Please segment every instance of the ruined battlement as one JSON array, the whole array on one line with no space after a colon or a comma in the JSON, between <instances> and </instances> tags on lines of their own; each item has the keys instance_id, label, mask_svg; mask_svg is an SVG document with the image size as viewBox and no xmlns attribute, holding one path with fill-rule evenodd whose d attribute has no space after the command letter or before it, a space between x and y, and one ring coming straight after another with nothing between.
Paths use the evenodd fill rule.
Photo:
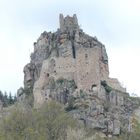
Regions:
<instances>
[{"instance_id":1,"label":"ruined battlement","mask_svg":"<svg viewBox=\"0 0 140 140\"><path fill-rule=\"evenodd\" d=\"M70 17L69 15L65 17L64 18L63 14L60 14L59 16L60 28L62 31L65 30L69 30L78 29L79 28L78 21L76 14L73 15L73 17Z\"/></svg>"}]
</instances>

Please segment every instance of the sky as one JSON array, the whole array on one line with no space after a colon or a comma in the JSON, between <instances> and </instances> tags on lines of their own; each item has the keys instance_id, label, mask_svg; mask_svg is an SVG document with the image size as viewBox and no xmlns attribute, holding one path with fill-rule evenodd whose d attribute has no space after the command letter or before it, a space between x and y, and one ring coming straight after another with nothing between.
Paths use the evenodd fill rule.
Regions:
<instances>
[{"instance_id":1,"label":"sky","mask_svg":"<svg viewBox=\"0 0 140 140\"><path fill-rule=\"evenodd\" d=\"M134 93L140 96L140 73L139 75L140 69L140 27L140 0L0 0L0 90L9 92L11 91L13 95L16 93L17 89L23 86L23 81L24 77L23 72L23 68L26 64L30 62L30 55L33 51L33 44L38 38L43 31L56 31L59 26L59 13L63 13L65 15L63 16L77 14L79 24L83 31L92 36L96 36L105 46L108 54L109 60L110 77L118 78L122 85L127 88L127 90L130 94Z\"/></svg>"}]
</instances>

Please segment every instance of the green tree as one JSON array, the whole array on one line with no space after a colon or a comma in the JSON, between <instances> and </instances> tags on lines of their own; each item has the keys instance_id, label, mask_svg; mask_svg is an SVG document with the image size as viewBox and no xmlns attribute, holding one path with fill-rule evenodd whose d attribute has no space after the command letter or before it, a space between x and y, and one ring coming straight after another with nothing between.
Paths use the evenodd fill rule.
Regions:
<instances>
[{"instance_id":1,"label":"green tree","mask_svg":"<svg viewBox=\"0 0 140 140\"><path fill-rule=\"evenodd\" d=\"M10 105L14 104L14 100L11 94L11 91L9 94L8 101L9 106Z\"/></svg>"},{"instance_id":2,"label":"green tree","mask_svg":"<svg viewBox=\"0 0 140 140\"><path fill-rule=\"evenodd\" d=\"M5 91L3 98L3 106L6 107L7 107L9 103L8 98L7 92Z\"/></svg>"},{"instance_id":3,"label":"green tree","mask_svg":"<svg viewBox=\"0 0 140 140\"><path fill-rule=\"evenodd\" d=\"M0 93L0 100L3 101L3 94L1 90Z\"/></svg>"},{"instance_id":4,"label":"green tree","mask_svg":"<svg viewBox=\"0 0 140 140\"><path fill-rule=\"evenodd\" d=\"M14 98L14 104L17 100L17 97L15 93Z\"/></svg>"},{"instance_id":5,"label":"green tree","mask_svg":"<svg viewBox=\"0 0 140 140\"><path fill-rule=\"evenodd\" d=\"M56 140L60 139L61 140L65 140L66 138L67 131L68 127L72 127L76 124L74 119L64 112L64 108L58 103L54 102L50 102L48 103L43 105L39 111L38 114L39 114L38 118L39 122L39 126L38 128L39 132L43 132L44 133L41 135L45 136L48 140Z\"/></svg>"}]
</instances>

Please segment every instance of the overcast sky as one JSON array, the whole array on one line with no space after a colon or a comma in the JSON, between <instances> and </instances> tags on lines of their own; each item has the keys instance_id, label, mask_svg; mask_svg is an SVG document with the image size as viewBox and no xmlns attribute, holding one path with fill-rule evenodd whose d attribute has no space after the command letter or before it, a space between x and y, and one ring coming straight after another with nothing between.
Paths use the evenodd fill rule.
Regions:
<instances>
[{"instance_id":1,"label":"overcast sky","mask_svg":"<svg viewBox=\"0 0 140 140\"><path fill-rule=\"evenodd\" d=\"M30 59L30 54L33 50L33 44L37 39L43 31L56 31L59 26L59 13L63 13L65 16L69 14L70 15L77 14L79 24L84 31L85 32L93 36L96 36L106 47L109 59L110 77L114 77L119 79L123 86L125 86L130 93L135 93L140 96L140 57L140 1L138 0L0 0L0 90L5 91L11 91L14 95L19 87L23 86L23 68L25 64L29 63Z\"/></svg>"}]
</instances>

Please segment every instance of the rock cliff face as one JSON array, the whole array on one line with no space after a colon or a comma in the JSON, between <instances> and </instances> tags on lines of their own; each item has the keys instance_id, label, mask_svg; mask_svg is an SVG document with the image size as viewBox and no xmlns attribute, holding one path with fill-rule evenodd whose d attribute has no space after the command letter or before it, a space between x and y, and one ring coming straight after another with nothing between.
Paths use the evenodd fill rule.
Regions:
<instances>
[{"instance_id":1,"label":"rock cliff face","mask_svg":"<svg viewBox=\"0 0 140 140\"><path fill-rule=\"evenodd\" d=\"M34 107L38 107L44 102L50 100L56 100L62 103L66 106L66 110L73 114L73 116L77 118L83 122L87 127L94 128L98 129L107 134L111 134L118 135L123 131L131 131L131 119L133 110L135 107L125 90L120 84L117 79L109 78L108 59L105 47L96 37L92 37L84 33L82 29L80 29L76 15L73 15L73 17L68 16L64 17L60 13L60 27L55 33L49 32L43 32L40 36L38 40L34 44L34 51L31 55L31 62L24 67L24 89L19 89L18 95L18 99L21 100L24 98L24 91L33 91L34 99Z\"/></svg>"}]
</instances>

